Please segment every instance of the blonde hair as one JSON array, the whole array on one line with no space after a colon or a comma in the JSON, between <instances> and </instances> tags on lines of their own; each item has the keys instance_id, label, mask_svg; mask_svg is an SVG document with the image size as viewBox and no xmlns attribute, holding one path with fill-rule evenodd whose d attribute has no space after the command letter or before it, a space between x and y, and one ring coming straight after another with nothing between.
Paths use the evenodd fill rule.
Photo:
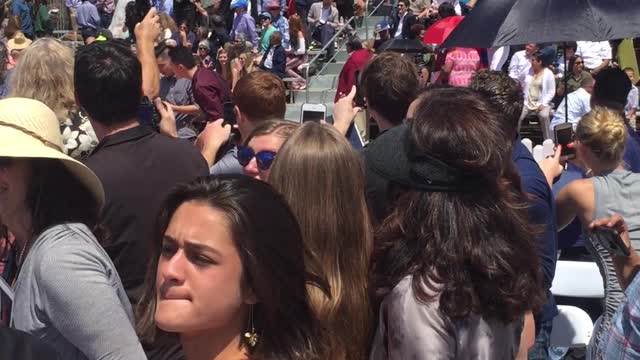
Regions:
<instances>
[{"instance_id":1,"label":"blonde hair","mask_svg":"<svg viewBox=\"0 0 640 360\"><path fill-rule=\"evenodd\" d=\"M239 55L238 54L238 59L240 59L244 60L244 69L245 73L242 75L245 75L253 72L257 70L254 63L255 57L253 54L249 53L243 53Z\"/></svg>"},{"instance_id":2,"label":"blonde hair","mask_svg":"<svg viewBox=\"0 0 640 360\"><path fill-rule=\"evenodd\" d=\"M163 30L168 29L172 32L177 32L178 28L175 22L171 16L164 12L160 12L159 15L159 20L161 27Z\"/></svg>"},{"instance_id":3,"label":"blonde hair","mask_svg":"<svg viewBox=\"0 0 640 360\"><path fill-rule=\"evenodd\" d=\"M295 131L278 152L268 180L287 200L300 224L309 259L305 259L305 263L318 263L330 286L330 298L315 287L307 287L313 309L330 334L332 352L331 359L363 359L367 357L367 348L371 327L371 315L368 298L368 276L369 260L372 249L372 229L365 197L364 165L360 155L353 149L344 136L331 126L308 122Z\"/></svg>"},{"instance_id":4,"label":"blonde hair","mask_svg":"<svg viewBox=\"0 0 640 360\"><path fill-rule=\"evenodd\" d=\"M274 135L284 140L287 140L299 126L299 124L294 122L283 120L266 120L259 123L253 130L244 142L244 145L247 146L252 139L258 137L270 135Z\"/></svg>"},{"instance_id":5,"label":"blonde hair","mask_svg":"<svg viewBox=\"0 0 640 360\"><path fill-rule=\"evenodd\" d=\"M620 162L624 152L628 134L622 117L619 113L603 107L594 107L591 111L584 116L579 122L576 129L576 138L584 145L591 150L594 155L600 160L607 163Z\"/></svg>"},{"instance_id":6,"label":"blonde hair","mask_svg":"<svg viewBox=\"0 0 640 360\"><path fill-rule=\"evenodd\" d=\"M54 111L61 121L65 120L69 111L76 109L74 89L74 60L72 50L57 39L49 38L43 38L36 41L21 53L21 59L10 78L10 97L22 97L34 99L42 102Z\"/></svg>"}]
</instances>

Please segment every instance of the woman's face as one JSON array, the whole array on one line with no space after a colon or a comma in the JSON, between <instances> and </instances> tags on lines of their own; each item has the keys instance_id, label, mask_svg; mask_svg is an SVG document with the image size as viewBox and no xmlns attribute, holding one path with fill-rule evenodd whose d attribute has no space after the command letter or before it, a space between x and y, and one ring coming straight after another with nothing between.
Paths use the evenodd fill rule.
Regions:
<instances>
[{"instance_id":1,"label":"woman's face","mask_svg":"<svg viewBox=\"0 0 640 360\"><path fill-rule=\"evenodd\" d=\"M534 70L538 70L542 68L542 61L540 61L535 58L531 58L531 61L532 67Z\"/></svg>"},{"instance_id":2,"label":"woman's face","mask_svg":"<svg viewBox=\"0 0 640 360\"><path fill-rule=\"evenodd\" d=\"M582 72L584 69L584 62L582 58L581 57L577 57L574 64L573 69L574 73L578 74Z\"/></svg>"},{"instance_id":3,"label":"woman's face","mask_svg":"<svg viewBox=\"0 0 640 360\"><path fill-rule=\"evenodd\" d=\"M269 135L258 136L251 139L247 146L256 154L265 151L277 153L285 140L283 138L274 134ZM259 168L255 155L248 164L244 168L244 174L259 180L267 181L270 171L270 167L264 170Z\"/></svg>"},{"instance_id":4,"label":"woman's face","mask_svg":"<svg viewBox=\"0 0 640 360\"><path fill-rule=\"evenodd\" d=\"M27 187L30 182L31 172L31 167L27 160L2 157L0 157L0 217L5 223L12 222L14 218L28 214L27 195Z\"/></svg>"},{"instance_id":5,"label":"woman's face","mask_svg":"<svg viewBox=\"0 0 640 360\"><path fill-rule=\"evenodd\" d=\"M221 65L226 65L228 61L228 56L226 52L223 52L219 54L218 59Z\"/></svg>"},{"instance_id":6,"label":"woman's face","mask_svg":"<svg viewBox=\"0 0 640 360\"><path fill-rule=\"evenodd\" d=\"M162 248L158 264L156 281L157 303L155 318L158 327L164 331L179 333L183 335L193 335L211 330L232 331L243 328L248 304L256 303L251 294L242 287L242 263L232 237L230 224L224 213L202 202L191 201L181 204L172 217L162 240Z\"/></svg>"}]
</instances>

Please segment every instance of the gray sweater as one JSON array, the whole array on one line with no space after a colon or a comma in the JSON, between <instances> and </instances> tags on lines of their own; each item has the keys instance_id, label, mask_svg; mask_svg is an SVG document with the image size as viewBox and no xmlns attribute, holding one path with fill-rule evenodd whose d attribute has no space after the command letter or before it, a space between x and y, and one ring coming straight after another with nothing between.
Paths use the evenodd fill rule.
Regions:
<instances>
[{"instance_id":1,"label":"gray sweater","mask_svg":"<svg viewBox=\"0 0 640 360\"><path fill-rule=\"evenodd\" d=\"M84 224L60 224L48 229L37 238L29 251L15 285L15 300L12 312L12 327L27 332L48 343L58 350L62 358L67 360L108 359L138 360L146 358L134 330L132 310L115 267L90 230Z\"/></svg>"}]
</instances>

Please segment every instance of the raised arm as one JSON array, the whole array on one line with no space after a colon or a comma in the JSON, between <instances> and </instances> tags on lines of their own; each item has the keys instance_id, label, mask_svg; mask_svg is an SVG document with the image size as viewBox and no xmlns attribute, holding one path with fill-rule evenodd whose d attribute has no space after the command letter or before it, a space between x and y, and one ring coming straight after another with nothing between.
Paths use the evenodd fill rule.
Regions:
<instances>
[{"instance_id":1,"label":"raised arm","mask_svg":"<svg viewBox=\"0 0 640 360\"><path fill-rule=\"evenodd\" d=\"M142 86L143 94L150 99L154 99L159 96L160 82L160 74L155 55L154 48L154 42L160 34L161 30L159 19L155 8L151 8L145 17L142 22L138 23L135 28L137 51L137 55L142 67Z\"/></svg>"}]
</instances>

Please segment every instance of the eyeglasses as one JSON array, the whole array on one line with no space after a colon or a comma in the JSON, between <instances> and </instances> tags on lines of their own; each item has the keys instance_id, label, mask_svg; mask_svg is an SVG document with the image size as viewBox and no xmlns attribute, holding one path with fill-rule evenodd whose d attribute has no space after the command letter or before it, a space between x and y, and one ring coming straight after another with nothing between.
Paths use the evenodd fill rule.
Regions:
<instances>
[{"instance_id":1,"label":"eyeglasses","mask_svg":"<svg viewBox=\"0 0 640 360\"><path fill-rule=\"evenodd\" d=\"M210 50L208 48L204 47L200 47L197 49L202 50Z\"/></svg>"},{"instance_id":2,"label":"eyeglasses","mask_svg":"<svg viewBox=\"0 0 640 360\"><path fill-rule=\"evenodd\" d=\"M259 170L265 171L269 169L275 158L277 152L269 151L260 151L256 154L251 148L244 146L238 146L238 161L240 165L244 167L248 165L255 156L257 164Z\"/></svg>"},{"instance_id":3,"label":"eyeglasses","mask_svg":"<svg viewBox=\"0 0 640 360\"><path fill-rule=\"evenodd\" d=\"M575 65L581 65L585 63L581 61L577 61L576 60Z\"/></svg>"}]
</instances>

